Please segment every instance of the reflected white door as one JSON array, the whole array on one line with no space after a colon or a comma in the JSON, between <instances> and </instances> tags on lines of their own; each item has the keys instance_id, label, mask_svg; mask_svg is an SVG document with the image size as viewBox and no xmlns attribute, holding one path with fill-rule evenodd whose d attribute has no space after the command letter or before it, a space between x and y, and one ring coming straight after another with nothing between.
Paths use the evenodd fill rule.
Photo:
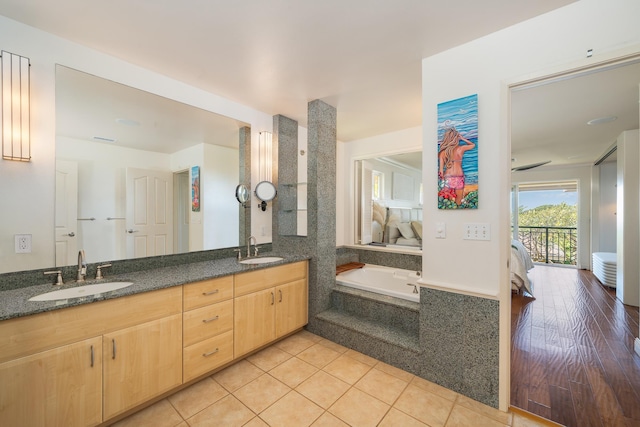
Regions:
<instances>
[{"instance_id":1,"label":"reflected white door","mask_svg":"<svg viewBox=\"0 0 640 427\"><path fill-rule=\"evenodd\" d=\"M169 254L173 253L173 177L171 172L126 168L126 195L127 211L126 220L127 226L126 230L127 236L127 258L134 258Z\"/></svg>"},{"instance_id":2,"label":"reflected white door","mask_svg":"<svg viewBox=\"0 0 640 427\"><path fill-rule=\"evenodd\" d=\"M191 207L191 187L189 177L189 170L174 174L174 199L175 205L174 214L175 212L174 243L175 253L185 253L189 251L189 223Z\"/></svg>"},{"instance_id":3,"label":"reflected white door","mask_svg":"<svg viewBox=\"0 0 640 427\"><path fill-rule=\"evenodd\" d=\"M372 172L373 174L372 164L364 160L361 161L360 180L361 183L360 192L360 244L367 244L372 242L372 206L373 202L372 197Z\"/></svg>"},{"instance_id":4,"label":"reflected white door","mask_svg":"<svg viewBox=\"0 0 640 427\"><path fill-rule=\"evenodd\" d=\"M78 192L78 171L77 162L71 161L58 160L56 163L56 177L55 184L56 188L55 211L55 258L56 266L64 266L76 264L78 251L77 242L77 214Z\"/></svg>"}]
</instances>

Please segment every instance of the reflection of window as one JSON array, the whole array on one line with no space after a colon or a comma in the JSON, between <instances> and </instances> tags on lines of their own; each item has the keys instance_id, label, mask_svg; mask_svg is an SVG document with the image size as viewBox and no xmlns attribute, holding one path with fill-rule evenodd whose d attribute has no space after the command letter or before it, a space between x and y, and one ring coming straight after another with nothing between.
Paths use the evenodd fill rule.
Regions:
<instances>
[{"instance_id":1,"label":"reflection of window","mask_svg":"<svg viewBox=\"0 0 640 427\"><path fill-rule=\"evenodd\" d=\"M372 173L372 196L373 200L378 200L383 198L384 192L384 175L382 172L373 170Z\"/></svg>"},{"instance_id":2,"label":"reflection of window","mask_svg":"<svg viewBox=\"0 0 640 427\"><path fill-rule=\"evenodd\" d=\"M424 184L420 183L419 192L419 205L422 206L423 204L423 185Z\"/></svg>"}]
</instances>

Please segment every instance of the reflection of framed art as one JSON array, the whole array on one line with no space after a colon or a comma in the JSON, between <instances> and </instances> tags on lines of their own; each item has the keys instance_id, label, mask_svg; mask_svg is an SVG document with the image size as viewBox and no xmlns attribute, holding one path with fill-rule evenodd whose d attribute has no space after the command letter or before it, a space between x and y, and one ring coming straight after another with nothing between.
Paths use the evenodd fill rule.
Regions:
<instances>
[{"instance_id":1,"label":"reflection of framed art","mask_svg":"<svg viewBox=\"0 0 640 427\"><path fill-rule=\"evenodd\" d=\"M200 170L199 166L193 166L191 169L191 196L192 212L200 212Z\"/></svg>"},{"instance_id":2,"label":"reflection of framed art","mask_svg":"<svg viewBox=\"0 0 640 427\"><path fill-rule=\"evenodd\" d=\"M478 203L478 115L477 94L438 104L438 209L477 209Z\"/></svg>"},{"instance_id":3,"label":"reflection of framed art","mask_svg":"<svg viewBox=\"0 0 640 427\"><path fill-rule=\"evenodd\" d=\"M414 200L414 181L412 177L399 173L393 171L392 195L392 199L397 200Z\"/></svg>"}]
</instances>

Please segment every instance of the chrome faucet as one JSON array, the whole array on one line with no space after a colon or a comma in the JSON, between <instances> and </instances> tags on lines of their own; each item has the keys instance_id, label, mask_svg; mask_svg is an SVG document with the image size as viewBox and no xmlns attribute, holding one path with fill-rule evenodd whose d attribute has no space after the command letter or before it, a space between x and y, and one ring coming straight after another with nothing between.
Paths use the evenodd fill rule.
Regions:
<instances>
[{"instance_id":1,"label":"chrome faucet","mask_svg":"<svg viewBox=\"0 0 640 427\"><path fill-rule=\"evenodd\" d=\"M78 254L78 263L77 282L83 282L85 281L86 271L87 266L85 258L85 254L84 250L80 250Z\"/></svg>"},{"instance_id":2,"label":"chrome faucet","mask_svg":"<svg viewBox=\"0 0 640 427\"><path fill-rule=\"evenodd\" d=\"M256 238L254 236L250 236L248 239L247 244L247 258L251 257L251 241L253 238L254 248L254 256L257 256L258 254L258 250Z\"/></svg>"}]
</instances>

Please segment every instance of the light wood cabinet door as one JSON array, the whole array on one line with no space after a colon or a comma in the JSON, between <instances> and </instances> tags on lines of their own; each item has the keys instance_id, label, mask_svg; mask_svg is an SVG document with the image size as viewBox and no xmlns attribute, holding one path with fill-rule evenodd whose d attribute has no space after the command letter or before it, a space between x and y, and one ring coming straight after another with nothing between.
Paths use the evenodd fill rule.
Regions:
<instances>
[{"instance_id":1,"label":"light wood cabinet door","mask_svg":"<svg viewBox=\"0 0 640 427\"><path fill-rule=\"evenodd\" d=\"M234 357L237 358L275 339L275 288L272 288L235 298L234 303Z\"/></svg>"},{"instance_id":2,"label":"light wood cabinet door","mask_svg":"<svg viewBox=\"0 0 640 427\"><path fill-rule=\"evenodd\" d=\"M104 335L103 340L104 388L104 419L111 418L181 384L182 380L182 315L178 314Z\"/></svg>"},{"instance_id":3,"label":"light wood cabinet door","mask_svg":"<svg viewBox=\"0 0 640 427\"><path fill-rule=\"evenodd\" d=\"M56 426L65 427L98 425L102 420L102 341L100 336L0 364L0 425L17 427L24 426Z\"/></svg>"},{"instance_id":4,"label":"light wood cabinet door","mask_svg":"<svg viewBox=\"0 0 640 427\"><path fill-rule=\"evenodd\" d=\"M276 338L280 337L300 328L308 323L308 299L307 280L303 279L276 287Z\"/></svg>"}]
</instances>

